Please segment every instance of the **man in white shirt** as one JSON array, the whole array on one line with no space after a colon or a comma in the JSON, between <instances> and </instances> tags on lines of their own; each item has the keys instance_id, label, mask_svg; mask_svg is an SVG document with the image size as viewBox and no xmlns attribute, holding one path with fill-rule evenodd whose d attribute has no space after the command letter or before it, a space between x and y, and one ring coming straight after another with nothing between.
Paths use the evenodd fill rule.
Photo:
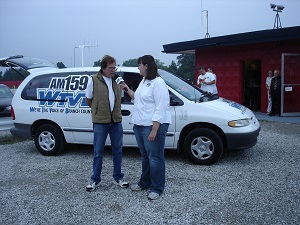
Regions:
<instances>
[{"instance_id":1,"label":"man in white shirt","mask_svg":"<svg viewBox=\"0 0 300 225\"><path fill-rule=\"evenodd\" d=\"M101 67L100 71L89 79L86 90L86 104L91 107L94 136L93 144L94 150L93 173L90 179L90 183L86 187L86 191L93 191L100 186L103 159L105 144L108 134L111 141L113 165L113 183L123 188L129 187L129 183L123 180L124 175L121 170L122 160L123 132L121 108L121 94L122 92L120 87L112 77L115 77L116 65L116 59L108 55L105 55L101 61Z\"/></svg>"},{"instance_id":2,"label":"man in white shirt","mask_svg":"<svg viewBox=\"0 0 300 225\"><path fill-rule=\"evenodd\" d=\"M217 88L216 85L216 77L213 73L205 71L204 67L200 66L199 69L199 75L197 80L197 84L200 88L201 90L214 94L218 94Z\"/></svg>"},{"instance_id":3,"label":"man in white shirt","mask_svg":"<svg viewBox=\"0 0 300 225\"><path fill-rule=\"evenodd\" d=\"M268 75L266 79L266 84L267 94L268 102L267 111L267 115L269 115L270 111L271 113L272 107L272 101L270 91L271 81L273 77L273 72L274 71L270 70L268 71Z\"/></svg>"},{"instance_id":4,"label":"man in white shirt","mask_svg":"<svg viewBox=\"0 0 300 225\"><path fill-rule=\"evenodd\" d=\"M213 67L209 67L208 70L208 72L212 73L214 76L215 84L214 82L213 88L214 88L213 92L214 94L218 94L217 85L216 84L217 80L216 73L215 75Z\"/></svg>"}]
</instances>

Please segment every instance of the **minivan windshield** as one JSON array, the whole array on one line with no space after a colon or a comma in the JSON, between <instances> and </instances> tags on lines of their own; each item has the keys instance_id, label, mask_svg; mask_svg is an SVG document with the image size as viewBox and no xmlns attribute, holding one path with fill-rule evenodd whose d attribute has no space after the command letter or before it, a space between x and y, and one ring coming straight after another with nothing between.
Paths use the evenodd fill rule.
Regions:
<instances>
[{"instance_id":1,"label":"minivan windshield","mask_svg":"<svg viewBox=\"0 0 300 225\"><path fill-rule=\"evenodd\" d=\"M166 71L162 70L158 70L159 75L163 78L167 85L169 86L182 95L186 98L192 101L199 101L200 98L203 97L203 94L201 90L197 87L181 78L174 75Z\"/></svg>"}]
</instances>

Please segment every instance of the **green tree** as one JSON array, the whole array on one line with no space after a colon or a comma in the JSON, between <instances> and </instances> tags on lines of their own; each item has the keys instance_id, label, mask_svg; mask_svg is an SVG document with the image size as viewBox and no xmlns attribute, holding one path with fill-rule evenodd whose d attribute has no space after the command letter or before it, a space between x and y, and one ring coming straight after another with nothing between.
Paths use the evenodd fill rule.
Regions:
<instances>
[{"instance_id":1,"label":"green tree","mask_svg":"<svg viewBox=\"0 0 300 225\"><path fill-rule=\"evenodd\" d=\"M177 57L178 63L177 61L178 70L177 75L185 79L189 79L193 81L195 76L195 56L192 54L182 54L178 56Z\"/></svg>"},{"instance_id":2,"label":"green tree","mask_svg":"<svg viewBox=\"0 0 300 225\"><path fill-rule=\"evenodd\" d=\"M66 67L63 62L58 62L57 65L58 68L66 68Z\"/></svg>"},{"instance_id":3,"label":"green tree","mask_svg":"<svg viewBox=\"0 0 300 225\"><path fill-rule=\"evenodd\" d=\"M4 74L2 80L7 81L23 80L26 77L30 74L29 72L25 70L20 68L21 69L15 69L9 68Z\"/></svg>"},{"instance_id":4,"label":"green tree","mask_svg":"<svg viewBox=\"0 0 300 225\"><path fill-rule=\"evenodd\" d=\"M169 66L167 70L168 71L173 74L177 75L178 73L178 69L176 64L174 60L172 60L170 65Z\"/></svg>"},{"instance_id":5,"label":"green tree","mask_svg":"<svg viewBox=\"0 0 300 225\"><path fill-rule=\"evenodd\" d=\"M100 58L98 61L95 61L93 67L100 67L101 63L101 62Z\"/></svg>"},{"instance_id":6,"label":"green tree","mask_svg":"<svg viewBox=\"0 0 300 225\"><path fill-rule=\"evenodd\" d=\"M130 59L123 62L122 66L133 67L138 67L137 58L133 58L135 59ZM157 65L158 69L161 69L169 71L169 67L168 67L164 65L165 63L160 61L159 59L155 59L155 61Z\"/></svg>"},{"instance_id":7,"label":"green tree","mask_svg":"<svg viewBox=\"0 0 300 225\"><path fill-rule=\"evenodd\" d=\"M192 54L182 54L178 56L177 57L177 63L173 60L169 66L165 66L165 63L160 61L159 59L155 59L158 69L162 69L174 74L185 79L194 80L195 72L195 56ZM123 62L121 66L134 67L138 67L137 58L132 58L134 59L129 59ZM94 67L96 66L100 66L101 60L99 60L94 62Z\"/></svg>"},{"instance_id":8,"label":"green tree","mask_svg":"<svg viewBox=\"0 0 300 225\"><path fill-rule=\"evenodd\" d=\"M130 59L123 62L122 66L133 67L138 67L137 58L133 59Z\"/></svg>"}]
</instances>

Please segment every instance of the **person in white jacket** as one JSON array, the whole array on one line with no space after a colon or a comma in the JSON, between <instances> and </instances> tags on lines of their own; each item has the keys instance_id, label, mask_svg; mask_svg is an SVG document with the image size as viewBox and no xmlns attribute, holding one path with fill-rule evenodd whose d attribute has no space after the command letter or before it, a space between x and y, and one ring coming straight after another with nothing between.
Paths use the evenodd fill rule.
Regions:
<instances>
[{"instance_id":1,"label":"person in white jacket","mask_svg":"<svg viewBox=\"0 0 300 225\"><path fill-rule=\"evenodd\" d=\"M271 81L273 77L273 72L274 71L270 70L268 71L268 75L266 79L266 84L267 94L268 102L267 111L267 115L269 115L272 109L272 101L270 91Z\"/></svg>"},{"instance_id":2,"label":"person in white jacket","mask_svg":"<svg viewBox=\"0 0 300 225\"><path fill-rule=\"evenodd\" d=\"M138 191L146 189L151 189L148 198L152 200L158 199L163 192L165 185L165 168L164 149L166 136L171 119L171 115L169 107L170 103L170 98L167 86L163 79L157 74L157 66L154 59L151 55L144 55L138 59L140 73L143 77L143 79L134 93L125 83L120 84L124 91L128 90L127 92L134 101L134 109L132 117L133 128L137 143L141 153L142 159L142 172L139 181L130 187L134 191Z\"/></svg>"}]
</instances>

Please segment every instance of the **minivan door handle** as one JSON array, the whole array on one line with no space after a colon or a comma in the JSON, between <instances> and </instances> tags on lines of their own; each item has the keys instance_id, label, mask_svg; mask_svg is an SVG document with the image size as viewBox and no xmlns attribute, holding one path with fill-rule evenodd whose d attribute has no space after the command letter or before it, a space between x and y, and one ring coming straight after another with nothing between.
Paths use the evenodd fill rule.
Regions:
<instances>
[{"instance_id":1,"label":"minivan door handle","mask_svg":"<svg viewBox=\"0 0 300 225\"><path fill-rule=\"evenodd\" d=\"M122 117L123 116L128 116L132 113L128 110L121 110Z\"/></svg>"}]
</instances>

